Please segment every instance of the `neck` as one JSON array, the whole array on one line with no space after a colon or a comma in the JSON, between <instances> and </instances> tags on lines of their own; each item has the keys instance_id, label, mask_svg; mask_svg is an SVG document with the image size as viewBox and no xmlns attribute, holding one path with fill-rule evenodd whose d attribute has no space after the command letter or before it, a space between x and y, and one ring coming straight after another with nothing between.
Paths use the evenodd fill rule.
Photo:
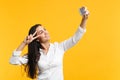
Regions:
<instances>
[{"instance_id":1,"label":"neck","mask_svg":"<svg viewBox=\"0 0 120 80\"><path fill-rule=\"evenodd\" d=\"M44 50L48 50L50 45L50 42L48 41L40 44L42 45L42 46Z\"/></svg>"}]
</instances>

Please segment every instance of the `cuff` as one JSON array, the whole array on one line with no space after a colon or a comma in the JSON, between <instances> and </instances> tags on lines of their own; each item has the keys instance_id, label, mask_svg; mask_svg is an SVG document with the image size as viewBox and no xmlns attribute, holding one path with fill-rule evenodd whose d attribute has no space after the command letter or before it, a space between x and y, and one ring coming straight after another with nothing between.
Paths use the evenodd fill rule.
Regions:
<instances>
[{"instance_id":1,"label":"cuff","mask_svg":"<svg viewBox=\"0 0 120 80\"><path fill-rule=\"evenodd\" d=\"M78 28L80 32L85 33L86 31L86 27L85 29L79 26L79 28Z\"/></svg>"},{"instance_id":2,"label":"cuff","mask_svg":"<svg viewBox=\"0 0 120 80\"><path fill-rule=\"evenodd\" d=\"M18 51L14 50L13 52L13 56L20 56L20 55L22 51Z\"/></svg>"}]
</instances>

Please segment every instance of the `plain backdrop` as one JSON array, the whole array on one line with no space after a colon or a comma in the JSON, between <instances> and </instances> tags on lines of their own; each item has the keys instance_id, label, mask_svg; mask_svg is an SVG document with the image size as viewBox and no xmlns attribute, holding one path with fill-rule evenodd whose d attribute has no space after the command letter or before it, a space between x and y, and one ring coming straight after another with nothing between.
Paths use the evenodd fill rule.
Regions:
<instances>
[{"instance_id":1,"label":"plain backdrop","mask_svg":"<svg viewBox=\"0 0 120 80\"><path fill-rule=\"evenodd\" d=\"M79 12L79 8L83 6L87 6L88 10L90 11L90 15L87 24L86 29L87 31L79 42L78 44L77 44L72 48L67 51L64 56L64 76L65 80L120 80L120 8L120 0L1 0L0 3L0 80L29 80L25 74L24 71L24 66L16 66L9 64L9 60L13 50L15 50L27 35L30 27L35 24L38 23L42 24L49 32L51 37L51 42L59 41L58 42L65 40L74 34L78 27L81 21L82 17L81 17ZM27 46L23 51L22 55L23 54L27 53Z\"/></svg>"}]
</instances>

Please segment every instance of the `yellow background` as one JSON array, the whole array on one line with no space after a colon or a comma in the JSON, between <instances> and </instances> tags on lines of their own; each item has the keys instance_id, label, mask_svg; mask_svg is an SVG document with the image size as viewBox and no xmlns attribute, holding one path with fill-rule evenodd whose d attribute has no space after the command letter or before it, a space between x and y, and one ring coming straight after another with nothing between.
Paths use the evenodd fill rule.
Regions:
<instances>
[{"instance_id":1,"label":"yellow background","mask_svg":"<svg viewBox=\"0 0 120 80\"><path fill-rule=\"evenodd\" d=\"M90 14L87 24L87 31L79 43L64 54L64 76L65 80L120 80L120 8L120 0L1 0L0 3L0 80L29 80L24 74L24 67L17 66L11 65L9 63L9 59L12 54L12 52L22 41L28 33L29 28L33 25L37 23L42 23L49 32L51 37L51 42L64 40L73 35L80 23L82 18L79 13L79 8L84 5L88 7ZM25 48L23 52L23 53L27 53L27 48Z\"/></svg>"}]
</instances>

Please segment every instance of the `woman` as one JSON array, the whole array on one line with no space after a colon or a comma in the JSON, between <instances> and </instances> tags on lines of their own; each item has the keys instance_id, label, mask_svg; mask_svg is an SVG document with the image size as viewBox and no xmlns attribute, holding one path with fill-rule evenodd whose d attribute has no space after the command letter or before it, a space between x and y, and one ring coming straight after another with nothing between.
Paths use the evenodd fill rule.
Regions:
<instances>
[{"instance_id":1,"label":"woman","mask_svg":"<svg viewBox=\"0 0 120 80\"><path fill-rule=\"evenodd\" d=\"M15 51L13 51L13 54L11 58L10 57L10 62L11 64L15 64L19 65L26 64L25 70L27 71L28 77L32 78L33 79L37 78L39 80L64 80L63 73L63 56L66 50L67 50L73 46L81 39L83 35L86 31L86 22L88 18L88 11L85 11L82 17L81 23L74 35L68 39L65 40L59 43L58 42L50 43L50 37L48 32L41 24L37 24L31 27L29 31L29 35L25 38ZM22 56L20 56L20 55L22 51L27 44L28 46L28 53L26 55Z\"/></svg>"}]
</instances>

